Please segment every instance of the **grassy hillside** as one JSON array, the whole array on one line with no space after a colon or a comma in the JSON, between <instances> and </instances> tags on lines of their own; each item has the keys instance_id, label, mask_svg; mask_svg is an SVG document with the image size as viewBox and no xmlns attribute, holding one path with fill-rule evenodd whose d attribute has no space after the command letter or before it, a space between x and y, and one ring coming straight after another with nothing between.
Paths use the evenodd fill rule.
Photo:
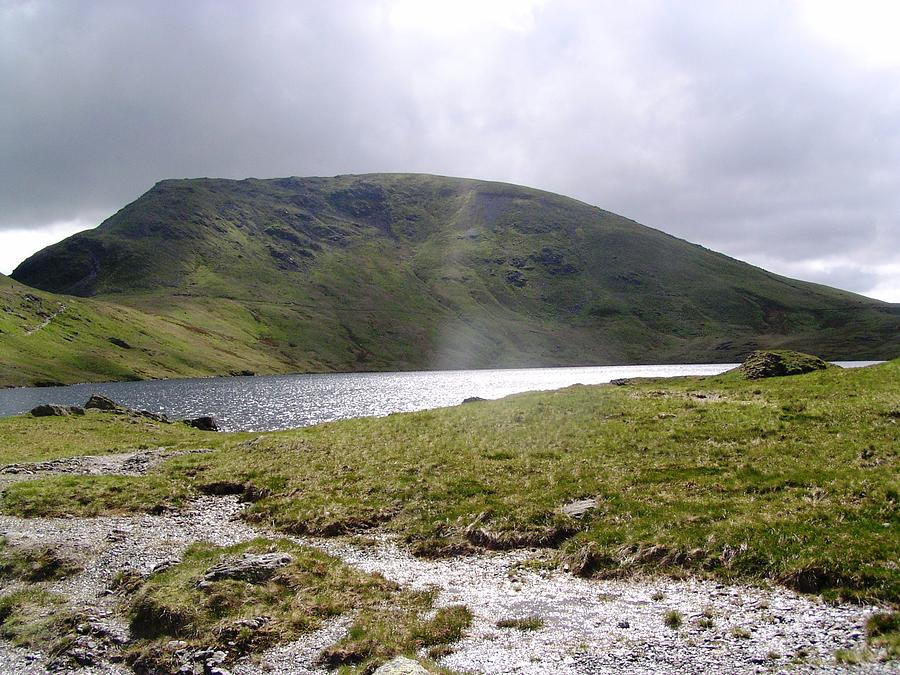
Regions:
<instances>
[{"instance_id":1,"label":"grassy hillside","mask_svg":"<svg viewBox=\"0 0 900 675\"><path fill-rule=\"evenodd\" d=\"M794 348L833 358L891 358L900 353L900 308L837 290L780 277L572 199L518 186L425 175L379 174L374 175L239 181L212 179L163 181L92 231L80 233L29 258L14 271L14 279L47 291L93 297L133 309L198 335L190 369L218 374L235 368L231 362L246 360L253 371L354 370L735 360L756 347ZM136 370L115 377L146 376Z\"/></svg>"},{"instance_id":2,"label":"grassy hillside","mask_svg":"<svg viewBox=\"0 0 900 675\"><path fill-rule=\"evenodd\" d=\"M244 370L275 371L286 366L246 346L241 339L223 332L200 331L176 315L165 316L149 314L133 308L99 300L60 295L32 289L0 274L0 386L17 386L94 381L196 376L213 372L226 373Z\"/></svg>"}]
</instances>

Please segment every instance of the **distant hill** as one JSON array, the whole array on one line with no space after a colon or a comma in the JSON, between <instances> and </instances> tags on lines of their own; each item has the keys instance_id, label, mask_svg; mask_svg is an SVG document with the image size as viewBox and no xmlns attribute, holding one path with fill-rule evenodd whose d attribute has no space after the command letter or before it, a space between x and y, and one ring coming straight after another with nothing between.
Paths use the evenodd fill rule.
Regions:
<instances>
[{"instance_id":1,"label":"distant hill","mask_svg":"<svg viewBox=\"0 0 900 675\"><path fill-rule=\"evenodd\" d=\"M0 274L0 386L26 386L93 381L180 377L235 373L245 370L276 371L285 366L248 347L238 348L231 336L197 332L195 327L175 317L148 314L132 308L99 300L52 294L28 287Z\"/></svg>"},{"instance_id":2,"label":"distant hill","mask_svg":"<svg viewBox=\"0 0 900 675\"><path fill-rule=\"evenodd\" d=\"M416 174L374 174L325 178L165 180L91 231L79 233L28 258L11 275L19 282L48 292L84 296L127 308L123 321L135 314L194 335L187 370L220 373L240 369L264 372L486 367L589 364L734 361L757 347L792 348L832 358L891 358L900 354L900 307L822 286L785 278L678 239L609 212L566 197L514 185ZM143 332L160 353L169 351L167 339L150 326ZM122 359L122 368L135 377L158 376L157 372Z\"/></svg>"}]
</instances>

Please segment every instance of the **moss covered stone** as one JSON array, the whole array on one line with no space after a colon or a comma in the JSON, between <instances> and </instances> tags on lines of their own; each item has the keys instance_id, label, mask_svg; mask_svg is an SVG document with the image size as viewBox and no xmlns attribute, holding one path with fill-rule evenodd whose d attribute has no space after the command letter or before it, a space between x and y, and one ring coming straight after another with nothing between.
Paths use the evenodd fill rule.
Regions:
<instances>
[{"instance_id":1,"label":"moss covered stone","mask_svg":"<svg viewBox=\"0 0 900 675\"><path fill-rule=\"evenodd\" d=\"M830 366L819 357L799 352L784 350L758 350L750 354L740 366L740 370L747 379L758 379L801 374L825 369Z\"/></svg>"}]
</instances>

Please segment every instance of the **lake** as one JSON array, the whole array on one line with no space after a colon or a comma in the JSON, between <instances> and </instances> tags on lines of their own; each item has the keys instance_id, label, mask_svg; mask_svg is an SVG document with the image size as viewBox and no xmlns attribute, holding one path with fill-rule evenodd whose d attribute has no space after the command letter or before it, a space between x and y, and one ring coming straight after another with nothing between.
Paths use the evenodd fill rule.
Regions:
<instances>
[{"instance_id":1,"label":"lake","mask_svg":"<svg viewBox=\"0 0 900 675\"><path fill-rule=\"evenodd\" d=\"M201 378L71 385L62 387L0 389L0 416L20 414L42 403L82 405L92 393L100 393L128 407L164 413L174 419L211 415L215 417L222 431L262 431L301 427L344 418L384 415L460 404L467 396L494 399L526 391L555 389L575 384L601 384L617 378L713 375L731 368L737 364L678 364L659 365L367 373L311 374L241 377ZM844 367L858 367L878 362L837 362Z\"/></svg>"}]
</instances>

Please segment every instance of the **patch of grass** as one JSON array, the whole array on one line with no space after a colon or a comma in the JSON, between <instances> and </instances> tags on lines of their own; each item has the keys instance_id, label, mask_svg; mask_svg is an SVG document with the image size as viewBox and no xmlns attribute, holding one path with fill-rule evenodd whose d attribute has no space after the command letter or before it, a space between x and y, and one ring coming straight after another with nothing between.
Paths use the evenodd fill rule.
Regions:
<instances>
[{"instance_id":1,"label":"patch of grass","mask_svg":"<svg viewBox=\"0 0 900 675\"><path fill-rule=\"evenodd\" d=\"M464 631L470 625L472 618L471 611L463 605L453 605L439 608L431 618L414 627L411 635L418 647L429 647L450 644L461 639Z\"/></svg>"},{"instance_id":2,"label":"patch of grass","mask_svg":"<svg viewBox=\"0 0 900 675\"><path fill-rule=\"evenodd\" d=\"M145 579L124 601L135 642L127 658L137 668L172 669L176 660L168 642L181 639L191 645L226 649L232 658L290 640L319 627L324 620L351 611L360 613L346 638L324 652L323 661L365 670L400 653L409 653L418 648L450 643L458 639L471 617L466 608L450 607L437 610L431 618L426 618L431 608L432 594L406 591L377 575L366 575L319 551L284 540L260 539L226 548L197 543L188 549L182 561ZM284 552L293 560L266 580L255 582L224 578L199 588L198 583L211 566L247 553Z\"/></svg>"},{"instance_id":3,"label":"patch of grass","mask_svg":"<svg viewBox=\"0 0 900 675\"><path fill-rule=\"evenodd\" d=\"M409 594L404 602L395 604L389 608L381 607L362 611L344 637L321 653L320 662L330 667L342 667L346 673L366 673L398 653L413 656L419 649L426 649L437 654L444 652L451 643L459 640L471 622L472 614L463 606L452 606L438 609L430 619L421 618L433 599L429 593Z\"/></svg>"},{"instance_id":4,"label":"patch of grass","mask_svg":"<svg viewBox=\"0 0 900 675\"><path fill-rule=\"evenodd\" d=\"M729 633L734 637L740 639L751 639L751 632L743 627L733 627Z\"/></svg>"},{"instance_id":5,"label":"patch of grass","mask_svg":"<svg viewBox=\"0 0 900 675\"><path fill-rule=\"evenodd\" d=\"M116 415L90 410L83 416L34 418L30 414L0 418L0 466L16 463L41 461L83 455L99 455L132 451L163 446L175 450L197 448L217 448L249 438L252 434L214 434L197 430L182 424L164 424L142 417Z\"/></svg>"},{"instance_id":6,"label":"patch of grass","mask_svg":"<svg viewBox=\"0 0 900 675\"><path fill-rule=\"evenodd\" d=\"M127 596L135 592L141 588L145 578L139 573L131 569L123 569L117 571L112 578L109 586L109 590L120 595Z\"/></svg>"},{"instance_id":7,"label":"patch of grass","mask_svg":"<svg viewBox=\"0 0 900 675\"><path fill-rule=\"evenodd\" d=\"M868 644L874 648L883 649L887 658L892 659L900 659L900 612L896 611L880 612L872 615L866 622L866 635Z\"/></svg>"},{"instance_id":8,"label":"patch of grass","mask_svg":"<svg viewBox=\"0 0 900 675\"><path fill-rule=\"evenodd\" d=\"M447 657L453 653L453 646L446 644L431 646L428 650L428 658L434 660L438 660Z\"/></svg>"},{"instance_id":9,"label":"patch of grass","mask_svg":"<svg viewBox=\"0 0 900 675\"><path fill-rule=\"evenodd\" d=\"M135 301L132 306L90 298L81 298L38 291L0 274L0 386L32 386L39 384L134 380L219 374L223 375L248 369L260 373L296 371L300 369L275 350L263 349L256 342L256 322L247 308L225 298L219 298L213 311L207 303L192 302L187 321L177 299L162 293L154 310ZM126 349L114 345L109 338L125 341L132 348ZM196 331L195 321L202 324L201 332Z\"/></svg>"},{"instance_id":10,"label":"patch of grass","mask_svg":"<svg viewBox=\"0 0 900 675\"><path fill-rule=\"evenodd\" d=\"M29 582L35 582L62 579L77 573L81 568L76 562L67 557L62 555L55 549L49 546L11 546L5 537L0 537L0 578L18 579Z\"/></svg>"},{"instance_id":11,"label":"patch of grass","mask_svg":"<svg viewBox=\"0 0 900 675\"><path fill-rule=\"evenodd\" d=\"M68 476L62 475L11 484L0 496L0 508L6 513L22 517L62 517L69 516L86 517L104 514L134 512L160 513L183 504L191 492L183 481L172 481L158 475L137 477L127 476Z\"/></svg>"},{"instance_id":12,"label":"patch of grass","mask_svg":"<svg viewBox=\"0 0 900 675\"><path fill-rule=\"evenodd\" d=\"M673 629L677 629L681 627L683 623L683 617L681 613L676 610L667 610L664 615L664 622L666 626Z\"/></svg>"},{"instance_id":13,"label":"patch of grass","mask_svg":"<svg viewBox=\"0 0 900 675\"><path fill-rule=\"evenodd\" d=\"M540 616L530 616L518 618L507 618L498 620L495 625L499 628L509 628L524 631L535 631L540 629L545 625L545 621Z\"/></svg>"},{"instance_id":14,"label":"patch of grass","mask_svg":"<svg viewBox=\"0 0 900 675\"><path fill-rule=\"evenodd\" d=\"M27 588L0 596L0 635L17 646L31 648L39 648L54 655L70 644L75 636L74 629L80 618L70 609L64 597L34 588Z\"/></svg>"},{"instance_id":15,"label":"patch of grass","mask_svg":"<svg viewBox=\"0 0 900 675\"><path fill-rule=\"evenodd\" d=\"M845 665L858 665L871 662L874 659L872 653L868 650L857 650L846 648L842 648L835 651L834 656L837 663Z\"/></svg>"}]
</instances>

